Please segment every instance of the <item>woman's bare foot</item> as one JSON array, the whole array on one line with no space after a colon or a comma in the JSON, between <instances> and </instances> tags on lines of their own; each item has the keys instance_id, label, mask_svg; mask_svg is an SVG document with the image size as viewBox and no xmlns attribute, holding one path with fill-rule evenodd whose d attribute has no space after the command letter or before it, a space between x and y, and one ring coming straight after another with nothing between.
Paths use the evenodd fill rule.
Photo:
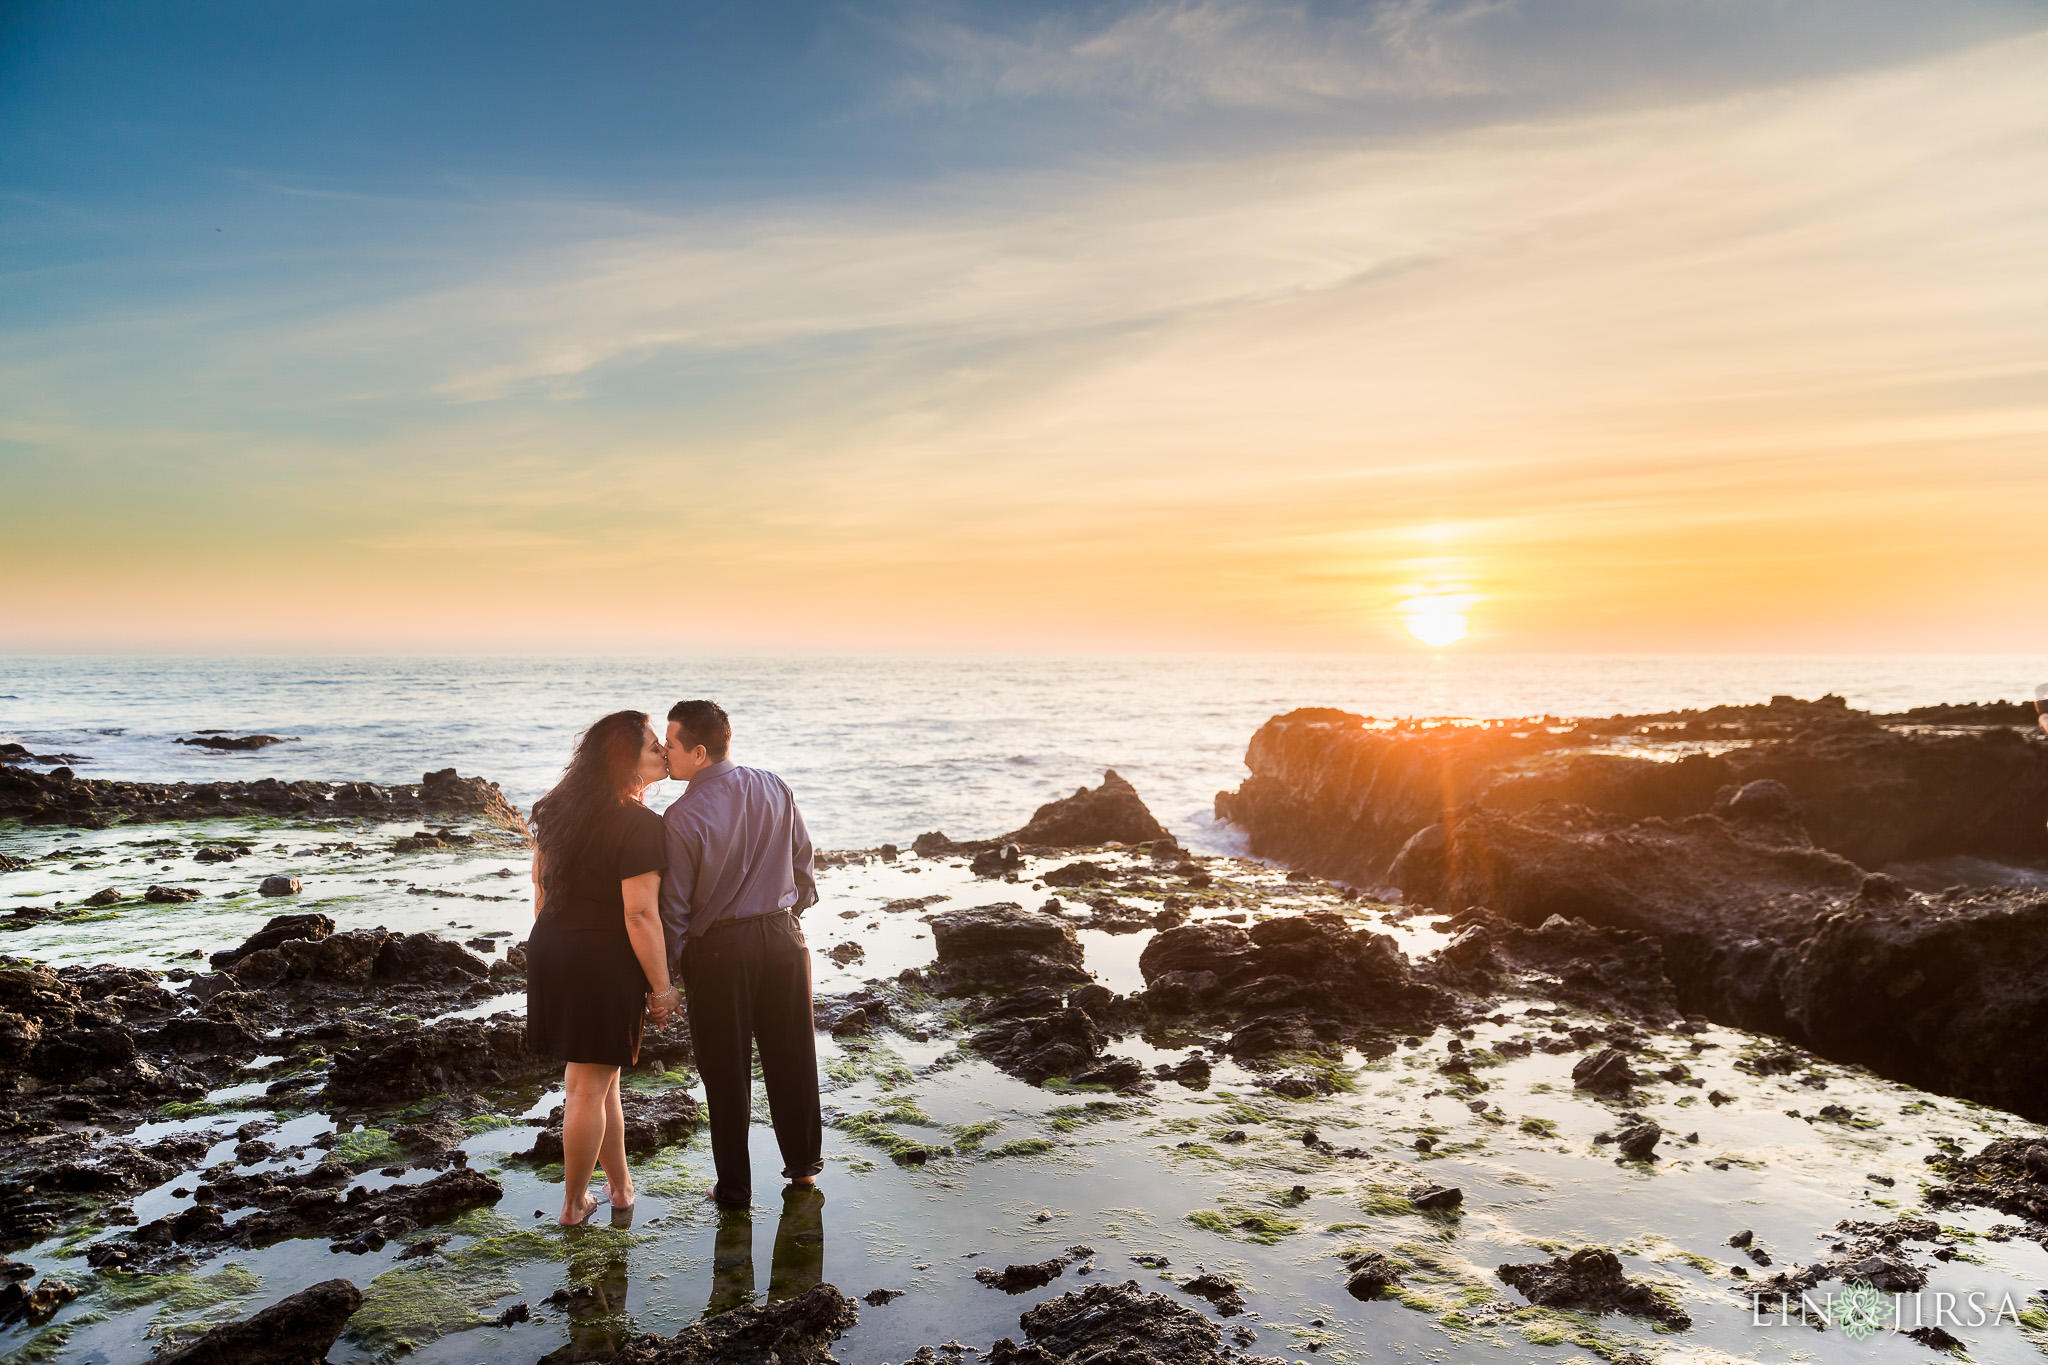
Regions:
<instances>
[{"instance_id":1,"label":"woman's bare foot","mask_svg":"<svg viewBox=\"0 0 2048 1365\"><path fill-rule=\"evenodd\" d=\"M596 1194L586 1190L583 1196L579 1211L574 1210L566 1201L562 1213L558 1218L558 1223L562 1226L579 1226L586 1221L602 1201Z\"/></svg>"},{"instance_id":2,"label":"woman's bare foot","mask_svg":"<svg viewBox=\"0 0 2048 1365\"><path fill-rule=\"evenodd\" d=\"M630 1184L624 1187L625 1198L621 1199L616 1188L607 1183L605 1187L605 1199L613 1209L621 1211L631 1210L636 1199Z\"/></svg>"}]
</instances>

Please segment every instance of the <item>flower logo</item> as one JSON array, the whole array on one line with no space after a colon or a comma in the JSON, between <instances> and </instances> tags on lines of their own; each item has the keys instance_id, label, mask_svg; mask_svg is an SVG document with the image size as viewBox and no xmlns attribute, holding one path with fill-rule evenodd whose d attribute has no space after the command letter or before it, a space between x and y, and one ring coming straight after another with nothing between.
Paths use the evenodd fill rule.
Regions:
<instances>
[{"instance_id":1,"label":"flower logo","mask_svg":"<svg viewBox=\"0 0 2048 1365\"><path fill-rule=\"evenodd\" d=\"M1858 1279L1849 1282L1843 1292L1833 1300L1838 1322L1843 1332L1852 1339L1863 1340L1878 1331L1890 1314L1886 1297L1867 1280Z\"/></svg>"}]
</instances>

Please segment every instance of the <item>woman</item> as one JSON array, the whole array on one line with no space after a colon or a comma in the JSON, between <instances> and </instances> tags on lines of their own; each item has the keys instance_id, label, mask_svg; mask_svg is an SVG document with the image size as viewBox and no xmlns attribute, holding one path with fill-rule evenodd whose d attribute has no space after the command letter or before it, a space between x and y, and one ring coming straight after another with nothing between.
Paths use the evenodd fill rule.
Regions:
<instances>
[{"instance_id":1,"label":"woman","mask_svg":"<svg viewBox=\"0 0 2048 1365\"><path fill-rule=\"evenodd\" d=\"M657 899L666 858L662 819L640 803L645 787L667 776L665 751L643 712L623 711L604 716L581 735L563 779L534 806L535 928L528 944L527 1048L565 1062L564 1201L558 1220L564 1226L582 1224L602 1201L588 1189L594 1165L604 1167L609 1202L618 1210L630 1209L635 1197L624 1153L624 1123L618 1085L620 1068L638 1059L643 1009L660 1025L679 1007L670 979Z\"/></svg>"}]
</instances>

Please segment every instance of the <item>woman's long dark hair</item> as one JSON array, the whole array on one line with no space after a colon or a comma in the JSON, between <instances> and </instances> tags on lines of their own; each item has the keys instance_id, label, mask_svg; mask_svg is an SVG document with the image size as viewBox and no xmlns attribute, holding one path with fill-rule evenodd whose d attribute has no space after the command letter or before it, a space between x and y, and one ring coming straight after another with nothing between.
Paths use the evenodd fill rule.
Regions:
<instances>
[{"instance_id":1,"label":"woman's long dark hair","mask_svg":"<svg viewBox=\"0 0 2048 1365\"><path fill-rule=\"evenodd\" d=\"M636 711L618 711L600 718L579 737L569 764L559 782L534 805L532 826L535 845L540 855L546 908L553 908L574 860L582 852L600 818L638 789L637 769L649 715Z\"/></svg>"}]
</instances>

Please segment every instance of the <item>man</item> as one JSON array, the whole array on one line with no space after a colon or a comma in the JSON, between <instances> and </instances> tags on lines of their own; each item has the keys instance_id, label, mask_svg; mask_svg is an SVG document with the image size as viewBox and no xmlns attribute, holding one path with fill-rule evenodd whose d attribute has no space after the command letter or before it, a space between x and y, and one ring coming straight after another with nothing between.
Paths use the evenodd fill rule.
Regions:
<instances>
[{"instance_id":1,"label":"man","mask_svg":"<svg viewBox=\"0 0 2048 1365\"><path fill-rule=\"evenodd\" d=\"M717 1179L708 1193L723 1208L748 1208L752 1194L748 1131L751 1114L751 1051L757 1043L771 1116L787 1179L799 1187L812 1186L821 1169L821 1117L814 1042L809 951L796 916L817 901L809 833L789 788L772 773L736 765L728 756L731 728L725 711L709 700L680 701L668 712L667 757L670 776L689 785L665 812L668 864L663 877L661 908L673 980L683 982L698 1068L704 1082Z\"/></svg>"}]
</instances>

